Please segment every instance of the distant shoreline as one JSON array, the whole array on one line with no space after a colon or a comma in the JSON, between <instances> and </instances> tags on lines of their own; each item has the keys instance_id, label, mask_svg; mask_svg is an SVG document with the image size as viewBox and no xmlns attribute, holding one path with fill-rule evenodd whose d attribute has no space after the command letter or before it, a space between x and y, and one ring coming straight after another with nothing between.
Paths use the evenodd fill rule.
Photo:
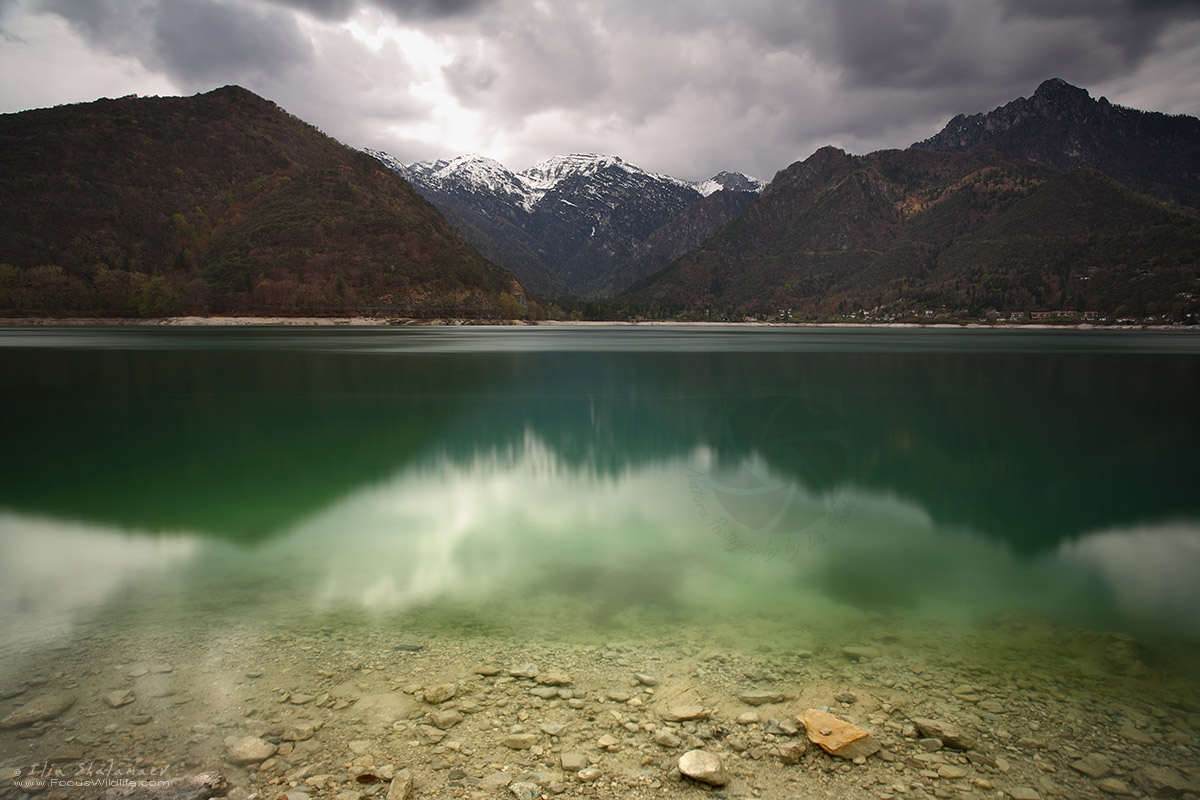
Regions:
<instances>
[{"instance_id":1,"label":"distant shoreline","mask_svg":"<svg viewBox=\"0 0 1200 800\"><path fill-rule=\"evenodd\" d=\"M142 319L103 317L15 317L11 319L0 319L0 327L82 327L97 326L120 327L450 327L494 326L535 327L619 326L628 327L836 327L872 329L983 329L1061 331L1115 330L1132 331L1160 330L1173 331L1200 331L1200 325L1097 325L1082 323L1056 325L1043 323L836 323L718 323L710 321L642 320L638 321L620 320L603 321L550 319L535 321L519 319L498 320L385 318L379 317L169 317Z\"/></svg>"},{"instance_id":2,"label":"distant shoreline","mask_svg":"<svg viewBox=\"0 0 1200 800\"><path fill-rule=\"evenodd\" d=\"M889 323L847 322L747 322L677 321L485 320L451 318L429 319L364 317L360 316L318 317L232 316L182 316L158 318L66 317L62 318L32 317L0 318L0 327L321 327L580 327L620 326L625 327L714 327L912 329L992 329L1025 330L1200 330L1196 325L1109 324L1073 323L1059 324L1037 323L946 323L899 322Z\"/></svg>"}]
</instances>

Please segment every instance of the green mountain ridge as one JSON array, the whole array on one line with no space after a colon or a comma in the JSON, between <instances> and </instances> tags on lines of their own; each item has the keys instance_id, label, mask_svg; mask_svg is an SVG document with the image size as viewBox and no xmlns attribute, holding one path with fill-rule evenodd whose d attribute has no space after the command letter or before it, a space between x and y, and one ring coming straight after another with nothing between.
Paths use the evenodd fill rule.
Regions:
<instances>
[{"instance_id":1,"label":"green mountain ridge","mask_svg":"<svg viewBox=\"0 0 1200 800\"><path fill-rule=\"evenodd\" d=\"M409 184L371 158L340 143L247 90L232 86L191 97L119 98L0 116L0 231L0 313L142 315L247 313L294 314L367 313L400 316L525 317L539 312L514 276L482 258Z\"/></svg>"},{"instance_id":2,"label":"green mountain ridge","mask_svg":"<svg viewBox=\"0 0 1200 800\"><path fill-rule=\"evenodd\" d=\"M614 303L632 313L706 312L712 315L901 320L935 315L978 319L989 313L1053 311L1081 318L1156 316L1194 322L1200 288L1200 212L1140 195L1087 166L1058 174L1024 160L988 150L942 151L919 148L852 156L834 148L825 148L779 173L761 197L702 246L626 290Z\"/></svg>"}]
</instances>

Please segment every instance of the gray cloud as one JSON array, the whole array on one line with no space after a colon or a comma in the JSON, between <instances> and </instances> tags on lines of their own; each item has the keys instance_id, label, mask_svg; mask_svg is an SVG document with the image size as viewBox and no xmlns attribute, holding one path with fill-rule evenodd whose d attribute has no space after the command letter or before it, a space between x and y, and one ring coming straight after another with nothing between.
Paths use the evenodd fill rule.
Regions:
<instances>
[{"instance_id":1,"label":"gray cloud","mask_svg":"<svg viewBox=\"0 0 1200 800\"><path fill-rule=\"evenodd\" d=\"M184 89L203 89L229 81L243 84L353 145L389 148L405 159L451 156L462 140L519 168L556 153L585 150L615 153L650 169L701 179L727 167L766 177L827 143L856 152L905 145L932 134L954 114L984 111L1032 92L1043 79L1057 76L1130 105L1142 97L1176 113L1198 113L1200 94L1189 79L1200 61L1200 16L1196 0L740 0L573 0L569 3L528 0L26 0L25 5L62 15L95 49L134 58ZM427 65L386 37L368 47L353 30L372 32L386 21L394 28L420 32L443 53ZM448 114L428 75L441 80L461 109ZM0 0L0 22L12 7L12 0Z\"/></svg>"},{"instance_id":2,"label":"gray cloud","mask_svg":"<svg viewBox=\"0 0 1200 800\"><path fill-rule=\"evenodd\" d=\"M295 9L325 20L345 20L355 11L359 4L357 0L270 0L279 6Z\"/></svg>"},{"instance_id":3,"label":"gray cloud","mask_svg":"<svg viewBox=\"0 0 1200 800\"><path fill-rule=\"evenodd\" d=\"M738 168L767 176L829 142L856 152L903 146L932 134L955 113L987 110L1031 91L1045 78L1059 76L1087 87L1130 73L1155 55L1165 32L1196 18L1195 3L1130 0L747 0L736 5L702 0L690 3L580 0L546 15L527 3L511 2L477 16L492 31L446 70L446 78L462 103L518 134L524 163L563 149L600 148L693 178L724 168Z\"/></svg>"},{"instance_id":4,"label":"gray cloud","mask_svg":"<svg viewBox=\"0 0 1200 800\"><path fill-rule=\"evenodd\" d=\"M1196 16L1198 5L1194 0L1002 0L1001 4L1008 18L1048 21L1071 22L1082 25L1093 42L1105 44L1124 57L1126 63L1136 63L1152 50L1163 31L1176 20Z\"/></svg>"},{"instance_id":5,"label":"gray cloud","mask_svg":"<svg viewBox=\"0 0 1200 800\"><path fill-rule=\"evenodd\" d=\"M614 45L599 19L581 11L582 7L572 3L558 3L522 16L490 20L494 33L483 52L465 52L443 70L447 83L464 105L506 115L509 110L524 115L554 108L575 107L591 98L604 96L612 86L609 73L613 66Z\"/></svg>"},{"instance_id":6,"label":"gray cloud","mask_svg":"<svg viewBox=\"0 0 1200 800\"><path fill-rule=\"evenodd\" d=\"M115 54L135 57L149 68L163 71L181 87L196 88L224 82L249 82L266 77L276 78L311 57L311 46L290 14L280 10L257 10L247 6L206 0L42 0L40 8L63 17L90 42Z\"/></svg>"},{"instance_id":7,"label":"gray cloud","mask_svg":"<svg viewBox=\"0 0 1200 800\"><path fill-rule=\"evenodd\" d=\"M345 20L360 7L368 6L392 13L399 19L410 20L427 20L461 16L469 14L492 2L492 0L270 0L278 5L300 10L325 20Z\"/></svg>"},{"instance_id":8,"label":"gray cloud","mask_svg":"<svg viewBox=\"0 0 1200 800\"><path fill-rule=\"evenodd\" d=\"M938 85L970 80L973 70L969 59L963 57L962 48L969 45L967 32L955 17L964 13L961 6L949 1L902 0L886 4L865 0L841 0L830 6L830 33L828 40L837 49L823 53L826 59L842 67L853 85L884 86Z\"/></svg>"},{"instance_id":9,"label":"gray cloud","mask_svg":"<svg viewBox=\"0 0 1200 800\"><path fill-rule=\"evenodd\" d=\"M207 0L167 0L158 7L153 24L153 45L155 54L170 75L186 84L197 85L228 82L252 81L266 77L275 79L293 67L311 58L311 45L300 32L293 18L282 11L258 13L242 7L217 3Z\"/></svg>"}]
</instances>

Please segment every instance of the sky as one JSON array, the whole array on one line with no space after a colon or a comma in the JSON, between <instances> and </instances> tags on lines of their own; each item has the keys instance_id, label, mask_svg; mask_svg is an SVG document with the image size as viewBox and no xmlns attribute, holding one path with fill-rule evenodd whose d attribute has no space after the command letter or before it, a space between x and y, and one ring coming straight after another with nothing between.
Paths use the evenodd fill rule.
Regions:
<instances>
[{"instance_id":1,"label":"sky","mask_svg":"<svg viewBox=\"0 0 1200 800\"><path fill-rule=\"evenodd\" d=\"M648 170L697 181L729 169L765 179L829 143L858 154L906 146L934 134L955 114L983 112L1033 93L1042 80L1057 77L1131 108L1200 116L1200 0L21 0L0 0L0 113L128 95L190 95L233 83L252 90L352 147L382 149L406 163L476 152L520 171L549 156L583 151L615 155Z\"/></svg>"}]
</instances>

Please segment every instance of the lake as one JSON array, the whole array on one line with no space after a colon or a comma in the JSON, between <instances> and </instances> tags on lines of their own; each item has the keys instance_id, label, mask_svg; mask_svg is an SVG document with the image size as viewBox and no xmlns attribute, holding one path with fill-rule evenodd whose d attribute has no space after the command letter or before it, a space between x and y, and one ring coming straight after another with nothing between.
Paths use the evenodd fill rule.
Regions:
<instances>
[{"instance_id":1,"label":"lake","mask_svg":"<svg viewBox=\"0 0 1200 800\"><path fill-rule=\"evenodd\" d=\"M68 755L229 767L227 736L249 732L285 752L232 769L243 787L288 774L303 746L337 748L387 734L447 763L479 762L420 733L424 681L477 684L478 705L535 678L508 674L513 664L569 665L579 697L537 698L570 714L569 698L628 711L604 686L656 703L653 687L628 679L638 669L731 719L747 686L779 689L778 718L809 702L870 721L902 751L903 715L927 703L1003 746L1017 746L1011 698L1030 694L1049 725L1060 697L1088 732L1097 713L1145 732L1149 743L1119 738L1115 746L1164 750L1156 764L1196 757L1200 616L1200 334L1184 331L568 326L527 328L76 328L0 330L0 398L5 456L0 471L0 684L7 713L54 689L75 696L69 711L0 734L5 765L46 756L27 743L73 749ZM468 792L485 776L452 767L425 780L442 792ZM765 714L747 749L727 750L733 764L774 739ZM549 761L570 737L539 733L536 757ZM819 701L838 687L875 698L847 704ZM634 752L646 722L638 716L620 730ZM302 721L317 726L306 738L284 738L278 729ZM501 710L476 735L511 726ZM1057 784L1092 780L1064 765ZM482 663L503 667L499 679L472 671Z\"/></svg>"}]
</instances>

